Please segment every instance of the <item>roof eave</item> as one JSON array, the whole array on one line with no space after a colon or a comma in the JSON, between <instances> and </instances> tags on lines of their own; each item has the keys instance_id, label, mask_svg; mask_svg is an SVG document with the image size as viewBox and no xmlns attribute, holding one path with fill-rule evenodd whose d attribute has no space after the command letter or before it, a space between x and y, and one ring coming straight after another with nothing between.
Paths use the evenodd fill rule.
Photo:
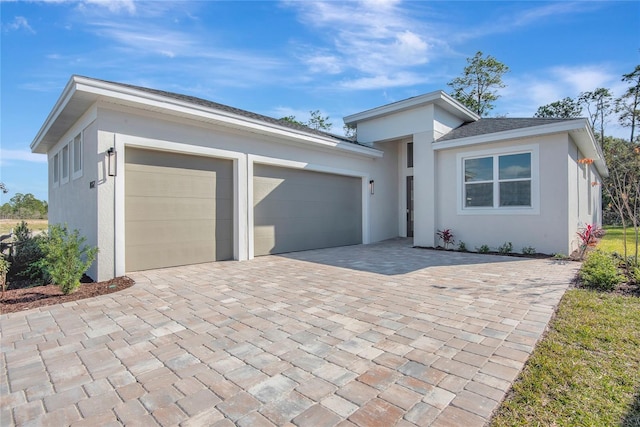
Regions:
<instances>
[{"instance_id":1,"label":"roof eave","mask_svg":"<svg viewBox=\"0 0 640 427\"><path fill-rule=\"evenodd\" d=\"M344 123L347 125L352 125L362 121L369 120L401 112L433 103L462 119L465 123L480 120L479 116L468 109L443 91L440 90L378 107L344 117Z\"/></svg>"},{"instance_id":2,"label":"roof eave","mask_svg":"<svg viewBox=\"0 0 640 427\"><path fill-rule=\"evenodd\" d=\"M344 151L376 158L382 157L382 152L372 148L355 144L336 138L314 134L254 119L229 112L159 95L112 83L73 75L59 99L32 143L31 148L33 152L46 153L46 147L42 144L51 128L70 101L79 92L93 95L97 99L108 100L112 103L118 105L143 105L156 111L160 110L167 113L195 119L206 119L226 126L307 143L319 145Z\"/></svg>"},{"instance_id":3,"label":"roof eave","mask_svg":"<svg viewBox=\"0 0 640 427\"><path fill-rule=\"evenodd\" d=\"M603 176L608 176L608 170L604 159L604 155L600 146L597 142L587 119L577 119L575 120L569 120L556 123L509 130L437 142L433 143L433 150L441 150L494 142L525 138L566 132L570 134L585 156L593 159L599 173Z\"/></svg>"},{"instance_id":4,"label":"roof eave","mask_svg":"<svg viewBox=\"0 0 640 427\"><path fill-rule=\"evenodd\" d=\"M76 89L76 77L75 75L70 78L57 101L33 140L30 145L31 151L34 153L39 153L43 154L46 153L42 143L48 132L62 112L73 96Z\"/></svg>"}]
</instances>

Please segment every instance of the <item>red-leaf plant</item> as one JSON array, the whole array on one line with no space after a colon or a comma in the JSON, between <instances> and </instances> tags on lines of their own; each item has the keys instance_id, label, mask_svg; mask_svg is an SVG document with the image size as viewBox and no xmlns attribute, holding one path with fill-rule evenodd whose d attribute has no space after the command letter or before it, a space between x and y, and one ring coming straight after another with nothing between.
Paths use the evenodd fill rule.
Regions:
<instances>
[{"instance_id":1,"label":"red-leaf plant","mask_svg":"<svg viewBox=\"0 0 640 427\"><path fill-rule=\"evenodd\" d=\"M597 225L593 224L587 224L586 226L577 232L581 242L580 247L581 253L581 257L583 256L588 246L595 245L597 238L602 237L602 231Z\"/></svg>"},{"instance_id":2,"label":"red-leaf plant","mask_svg":"<svg viewBox=\"0 0 640 427\"><path fill-rule=\"evenodd\" d=\"M438 237L443 241L444 248L447 249L449 245L454 243L455 242L453 232L449 229L446 229L442 230L438 230L437 233Z\"/></svg>"}]
</instances>

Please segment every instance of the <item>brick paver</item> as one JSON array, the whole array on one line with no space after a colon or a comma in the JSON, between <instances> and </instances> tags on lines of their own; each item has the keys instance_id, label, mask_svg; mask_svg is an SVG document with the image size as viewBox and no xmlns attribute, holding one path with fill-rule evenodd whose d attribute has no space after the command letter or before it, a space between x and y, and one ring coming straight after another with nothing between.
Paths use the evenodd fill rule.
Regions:
<instances>
[{"instance_id":1,"label":"brick paver","mask_svg":"<svg viewBox=\"0 0 640 427\"><path fill-rule=\"evenodd\" d=\"M395 239L384 243L317 250L258 258L245 262L223 262L131 273L137 284L128 290L92 299L0 316L0 425L225 425L362 426L484 425L505 395L552 317L555 307L577 271L578 264L542 260L414 249L409 239Z\"/></svg>"}]
</instances>

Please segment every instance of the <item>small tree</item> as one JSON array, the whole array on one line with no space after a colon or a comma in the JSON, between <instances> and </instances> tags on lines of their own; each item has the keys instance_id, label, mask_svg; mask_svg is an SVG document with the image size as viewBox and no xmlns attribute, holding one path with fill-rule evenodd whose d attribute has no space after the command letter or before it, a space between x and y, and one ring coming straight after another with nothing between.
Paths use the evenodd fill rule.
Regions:
<instances>
[{"instance_id":1,"label":"small tree","mask_svg":"<svg viewBox=\"0 0 640 427\"><path fill-rule=\"evenodd\" d=\"M588 112L592 128L598 131L599 141L602 144L604 140L605 128L609 117L613 112L613 97L609 89L603 88L598 88L593 91L584 92L580 94L578 100Z\"/></svg>"},{"instance_id":2,"label":"small tree","mask_svg":"<svg viewBox=\"0 0 640 427\"><path fill-rule=\"evenodd\" d=\"M603 186L612 206L618 214L623 227L624 253L625 263L627 260L627 251L626 238L628 221L632 224L635 236L634 264L638 266L638 249L640 225L640 146L618 138L606 138L604 145L604 152L609 170L609 177L605 179Z\"/></svg>"},{"instance_id":3,"label":"small tree","mask_svg":"<svg viewBox=\"0 0 640 427\"><path fill-rule=\"evenodd\" d=\"M565 118L567 119L580 117L582 111L582 107L578 101L566 96L564 99L539 107L534 117L543 118Z\"/></svg>"},{"instance_id":4,"label":"small tree","mask_svg":"<svg viewBox=\"0 0 640 427\"><path fill-rule=\"evenodd\" d=\"M310 111L310 116L309 120L305 123L300 121L293 115L283 117L278 120L284 121L302 126L305 126L313 129L325 131L331 131L332 124L329 120L329 116L322 116L319 110Z\"/></svg>"},{"instance_id":5,"label":"small tree","mask_svg":"<svg viewBox=\"0 0 640 427\"><path fill-rule=\"evenodd\" d=\"M80 236L78 229L70 233L66 226L54 225L50 227L49 236L43 242L43 248L45 256L42 262L54 284L58 285L64 294L69 294L75 291L80 285L80 280L82 276L92 264L99 250L85 245L86 239Z\"/></svg>"},{"instance_id":6,"label":"small tree","mask_svg":"<svg viewBox=\"0 0 640 427\"><path fill-rule=\"evenodd\" d=\"M497 90L506 86L502 80L502 76L509 71L509 67L489 55L484 58L482 52L478 51L473 58L467 58L467 65L463 71L463 75L452 80L448 85L454 90L450 95L474 112L481 116L486 116L494 107L493 103L499 98Z\"/></svg>"},{"instance_id":7,"label":"small tree","mask_svg":"<svg viewBox=\"0 0 640 427\"><path fill-rule=\"evenodd\" d=\"M631 85L620 98L616 99L615 112L619 114L619 122L622 126L631 128L629 142L635 142L635 130L636 126L640 121L640 65L635 67L633 72L623 75L622 81L630 84Z\"/></svg>"}]
</instances>

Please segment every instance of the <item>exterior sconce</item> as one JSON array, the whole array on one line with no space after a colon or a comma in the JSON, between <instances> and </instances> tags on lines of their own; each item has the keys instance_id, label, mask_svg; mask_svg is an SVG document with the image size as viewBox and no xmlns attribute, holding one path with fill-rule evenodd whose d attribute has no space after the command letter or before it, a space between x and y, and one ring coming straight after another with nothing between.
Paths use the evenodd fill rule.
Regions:
<instances>
[{"instance_id":1,"label":"exterior sconce","mask_svg":"<svg viewBox=\"0 0 640 427\"><path fill-rule=\"evenodd\" d=\"M369 186L370 194L373 195L374 195L374 180L370 180L369 182Z\"/></svg>"},{"instance_id":2,"label":"exterior sconce","mask_svg":"<svg viewBox=\"0 0 640 427\"><path fill-rule=\"evenodd\" d=\"M116 176L116 152L114 148L115 147L111 147L106 151L107 157L107 162L108 176Z\"/></svg>"}]
</instances>

